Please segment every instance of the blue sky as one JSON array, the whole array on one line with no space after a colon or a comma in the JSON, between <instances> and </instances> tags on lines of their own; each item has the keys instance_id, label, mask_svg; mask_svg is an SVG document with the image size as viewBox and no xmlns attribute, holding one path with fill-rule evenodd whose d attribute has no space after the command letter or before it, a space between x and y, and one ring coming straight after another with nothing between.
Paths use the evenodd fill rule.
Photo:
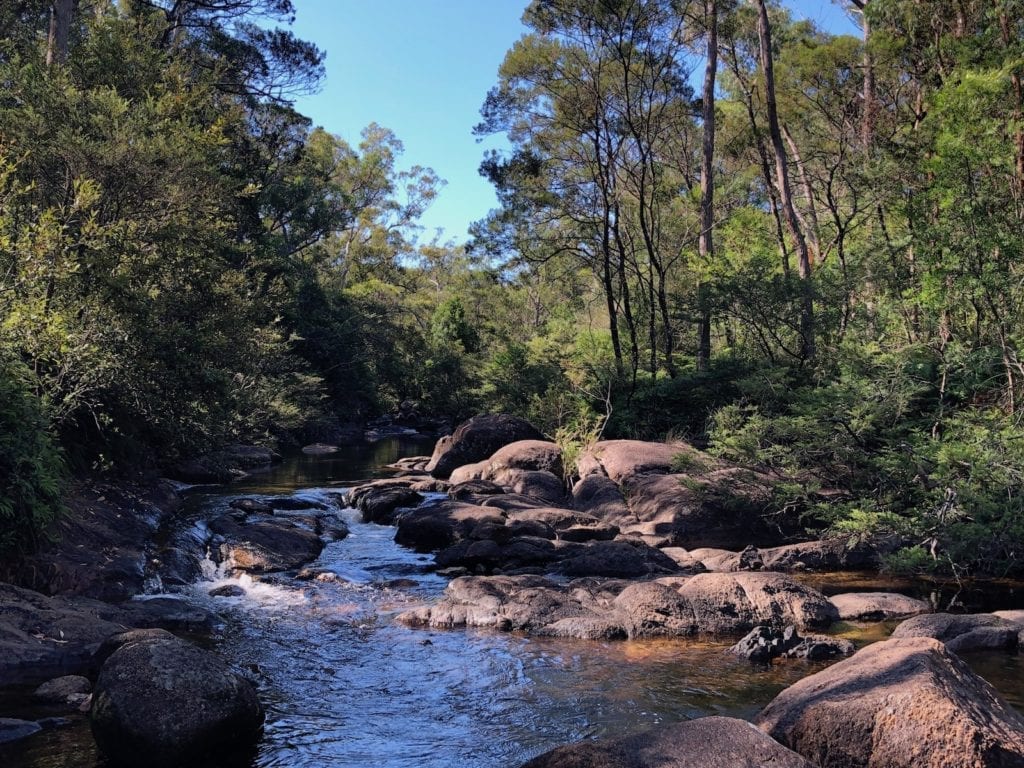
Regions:
<instances>
[{"instance_id":1,"label":"blue sky","mask_svg":"<svg viewBox=\"0 0 1024 768\"><path fill-rule=\"evenodd\" d=\"M476 172L486 147L500 145L497 139L478 143L472 133L485 95L496 80L497 69L507 50L524 31L519 19L528 0L294 0L298 17L293 29L299 37L312 41L327 52L325 84L319 93L298 100L297 108L327 130L356 145L362 128L373 121L391 129L405 145L404 165L427 165L449 182L423 219L424 239L430 239L438 228L444 229L443 240L465 241L468 224L484 216L496 204L491 186ZM856 33L856 28L830 0L783 0L797 17L811 18L830 31Z\"/></svg>"}]
</instances>

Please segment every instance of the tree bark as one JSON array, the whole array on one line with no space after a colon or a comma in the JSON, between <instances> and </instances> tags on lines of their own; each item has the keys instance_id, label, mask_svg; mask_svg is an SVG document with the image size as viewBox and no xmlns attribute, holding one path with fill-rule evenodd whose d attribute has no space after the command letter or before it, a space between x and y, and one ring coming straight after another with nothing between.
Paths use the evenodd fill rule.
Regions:
<instances>
[{"instance_id":1,"label":"tree bark","mask_svg":"<svg viewBox=\"0 0 1024 768\"><path fill-rule=\"evenodd\" d=\"M805 233L810 253L810 260L812 267L821 261L820 231L814 195L809 175L798 148L788 128L783 126L782 131L795 163L807 209L806 219L798 209L794 209Z\"/></svg>"},{"instance_id":2,"label":"tree bark","mask_svg":"<svg viewBox=\"0 0 1024 768\"><path fill-rule=\"evenodd\" d=\"M713 231L714 207L713 165L715 138L715 96L714 91L717 68L718 47L717 36L717 0L705 0L705 14L707 29L707 43L706 64L702 95L702 158L700 184L700 211L701 227L698 249L702 266L714 259ZM698 283L697 292L698 307L700 312L696 366L698 371L707 370L711 354L711 311L706 283Z\"/></svg>"},{"instance_id":3,"label":"tree bark","mask_svg":"<svg viewBox=\"0 0 1024 768\"><path fill-rule=\"evenodd\" d=\"M56 64L62 64L66 62L68 57L71 23L76 3L75 0L51 0L50 21L46 55L46 65L50 67Z\"/></svg>"},{"instance_id":4,"label":"tree bark","mask_svg":"<svg viewBox=\"0 0 1024 768\"><path fill-rule=\"evenodd\" d=\"M785 148L783 142L777 112L771 43L771 29L765 0L757 0L758 12L758 31L761 63L765 81L765 89L769 134L776 161L776 181L786 223L795 242L798 256L798 271L802 287L800 319L800 328L802 339L802 356L806 359L813 359L815 355L813 292L809 249L795 212L789 178Z\"/></svg>"},{"instance_id":5,"label":"tree bark","mask_svg":"<svg viewBox=\"0 0 1024 768\"><path fill-rule=\"evenodd\" d=\"M867 12L868 0L850 0L861 15L864 53L862 61L863 73L861 140L865 152L869 151L873 142L877 109L875 93L875 78L874 63L870 48L870 38L871 34L870 21Z\"/></svg>"}]
</instances>

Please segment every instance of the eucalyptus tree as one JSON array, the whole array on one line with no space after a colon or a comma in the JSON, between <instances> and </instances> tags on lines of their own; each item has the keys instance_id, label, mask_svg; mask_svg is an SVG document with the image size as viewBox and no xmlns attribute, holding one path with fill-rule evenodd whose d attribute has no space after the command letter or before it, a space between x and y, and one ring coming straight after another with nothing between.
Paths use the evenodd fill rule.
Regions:
<instances>
[{"instance_id":1,"label":"eucalyptus tree","mask_svg":"<svg viewBox=\"0 0 1024 768\"><path fill-rule=\"evenodd\" d=\"M683 253L680 243L667 240L666 210L696 176L691 154L678 151L681 132L690 132L694 124L687 76L685 16L675 4L658 0L547 0L533 3L523 17L533 31L510 49L484 107L479 133L506 132L514 147L510 157L490 156L483 169L498 188L503 208L491 222L525 229L546 247L525 252L534 260L570 252L593 271L602 286L610 336L617 367L623 373L627 357L635 376L644 342L652 377L662 368L674 376L677 322L668 287ZM622 343L620 322L628 336Z\"/></svg>"}]
</instances>

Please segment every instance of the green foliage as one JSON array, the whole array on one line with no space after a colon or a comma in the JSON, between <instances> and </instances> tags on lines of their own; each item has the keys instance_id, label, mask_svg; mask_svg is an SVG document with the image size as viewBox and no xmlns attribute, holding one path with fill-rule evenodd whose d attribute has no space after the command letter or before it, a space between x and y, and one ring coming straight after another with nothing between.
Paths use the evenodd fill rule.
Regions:
<instances>
[{"instance_id":1,"label":"green foliage","mask_svg":"<svg viewBox=\"0 0 1024 768\"><path fill-rule=\"evenodd\" d=\"M28 550L49 534L53 524L61 513L65 473L59 449L47 430L47 422L40 402L31 389L32 375L23 364L4 354L0 354L0 475L5 479L0 486L0 557L9 557Z\"/></svg>"}]
</instances>

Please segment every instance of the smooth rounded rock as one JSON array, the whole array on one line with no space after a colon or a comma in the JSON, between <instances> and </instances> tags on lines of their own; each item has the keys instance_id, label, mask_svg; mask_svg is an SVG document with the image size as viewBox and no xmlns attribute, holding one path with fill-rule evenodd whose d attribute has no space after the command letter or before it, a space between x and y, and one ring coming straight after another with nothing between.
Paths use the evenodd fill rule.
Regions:
<instances>
[{"instance_id":1,"label":"smooth rounded rock","mask_svg":"<svg viewBox=\"0 0 1024 768\"><path fill-rule=\"evenodd\" d=\"M923 601L895 593L871 592L862 593L846 593L835 595L829 598L836 607L842 620L878 621L927 613L932 609Z\"/></svg>"},{"instance_id":2,"label":"smooth rounded rock","mask_svg":"<svg viewBox=\"0 0 1024 768\"><path fill-rule=\"evenodd\" d=\"M801 680L780 693L756 718L756 725L778 741L822 768L1005 768L1024 765L1024 718L939 641L929 638L905 638L870 644L848 659Z\"/></svg>"},{"instance_id":3,"label":"smooth rounded rock","mask_svg":"<svg viewBox=\"0 0 1024 768\"><path fill-rule=\"evenodd\" d=\"M983 650L1012 650L1018 647L1021 626L992 614L971 614L963 615L943 613L936 613L912 617L899 624L890 637L897 638L928 637L942 641L949 650L955 653Z\"/></svg>"},{"instance_id":4,"label":"smooth rounded rock","mask_svg":"<svg viewBox=\"0 0 1024 768\"><path fill-rule=\"evenodd\" d=\"M90 712L90 723L98 745L115 766L172 766L199 760L208 754L240 750L250 747L258 736L263 720L263 710L251 683L234 672L216 655L178 639L161 637L129 641L116 650L104 663L97 681Z\"/></svg>"},{"instance_id":5,"label":"smooth rounded rock","mask_svg":"<svg viewBox=\"0 0 1024 768\"><path fill-rule=\"evenodd\" d=\"M33 697L38 700L50 703L76 703L73 698L79 703L91 691L92 686L88 678L78 675L69 675L50 680L37 687L33 693Z\"/></svg>"}]
</instances>

